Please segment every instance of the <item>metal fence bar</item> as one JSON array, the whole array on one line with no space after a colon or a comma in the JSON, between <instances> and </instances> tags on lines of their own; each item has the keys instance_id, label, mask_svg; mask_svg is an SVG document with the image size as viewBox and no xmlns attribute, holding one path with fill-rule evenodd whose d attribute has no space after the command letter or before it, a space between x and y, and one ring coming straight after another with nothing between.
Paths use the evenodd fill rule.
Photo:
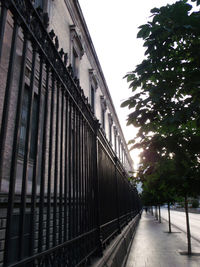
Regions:
<instances>
[{"instance_id":1,"label":"metal fence bar","mask_svg":"<svg viewBox=\"0 0 200 267\"><path fill-rule=\"evenodd\" d=\"M87 231L86 230L86 123L84 119L83 124L83 153L82 157L83 163L83 232Z\"/></svg>"},{"instance_id":2,"label":"metal fence bar","mask_svg":"<svg viewBox=\"0 0 200 267\"><path fill-rule=\"evenodd\" d=\"M83 226L84 218L84 173L83 175L84 169L83 155L84 153L84 122L85 121L81 120L81 130L80 139L81 143L80 148L80 161L81 159L80 166L80 173L81 177L80 181L81 185L81 194L80 198L81 204L81 219L80 232L83 233L84 231L84 224Z\"/></svg>"},{"instance_id":3,"label":"metal fence bar","mask_svg":"<svg viewBox=\"0 0 200 267\"><path fill-rule=\"evenodd\" d=\"M49 146L49 150L48 169L48 184L47 203L47 217L46 236L46 247L47 249L50 248L50 231L51 223L50 225L51 215L51 190L52 176L53 158L53 142L54 128L53 130L54 122L54 109L55 109L54 105L55 87L55 76L54 72L52 72L51 79L52 86L51 91L51 102L50 121L50 129Z\"/></svg>"},{"instance_id":4,"label":"metal fence bar","mask_svg":"<svg viewBox=\"0 0 200 267\"><path fill-rule=\"evenodd\" d=\"M118 233L121 233L120 218L119 202L119 185L117 171L117 167L116 167L118 160L116 156L115 159L115 180L116 186L115 184L116 188L116 199L117 213L117 217L118 229Z\"/></svg>"},{"instance_id":5,"label":"metal fence bar","mask_svg":"<svg viewBox=\"0 0 200 267\"><path fill-rule=\"evenodd\" d=\"M34 252L35 231L36 229L36 206L37 188L38 176L40 176L39 169L39 161L40 141L40 134L43 127L42 128L41 122L42 116L41 118L42 110L42 96L43 68L43 57L44 56L40 55L40 59L39 78L38 94L39 100L38 98L37 117L37 130L36 135L35 162L33 170L32 183L32 190L31 209L31 222L30 241L31 239L30 246L30 254L31 256Z\"/></svg>"},{"instance_id":6,"label":"metal fence bar","mask_svg":"<svg viewBox=\"0 0 200 267\"><path fill-rule=\"evenodd\" d=\"M6 264L9 260L9 249L11 230L12 217L13 213L14 197L15 188L16 176L17 154L18 153L16 148L18 147L19 136L20 132L20 128L19 128L21 116L22 103L24 91L25 68L25 64L26 60L28 43L26 36L26 34L24 34L24 38L22 54L22 58L20 74L19 85L19 90L18 94L17 107L15 123L14 138L13 137L12 154L11 167L10 174L9 193L8 198L7 219L6 231L5 244L5 249L4 260Z\"/></svg>"},{"instance_id":7,"label":"metal fence bar","mask_svg":"<svg viewBox=\"0 0 200 267\"><path fill-rule=\"evenodd\" d=\"M32 124L33 109L34 93L35 72L36 70L36 61L37 53L36 48L33 44L33 50L32 65L31 74L30 89L28 92L28 107L27 122L26 131L25 146L23 162L23 168L22 183L21 196L20 213L19 244L19 259L23 259L24 245L24 234L25 222L26 204L27 190L28 170L28 164L30 153L31 132Z\"/></svg>"},{"instance_id":8,"label":"metal fence bar","mask_svg":"<svg viewBox=\"0 0 200 267\"><path fill-rule=\"evenodd\" d=\"M66 94L65 99L65 104L66 102L65 109L65 152L65 171L64 176L65 174L64 181L65 179L64 184L64 240L65 242L68 238L68 225L69 221L68 216L69 212L68 205L68 199L69 181L69 153L68 155L69 141L69 102L68 97Z\"/></svg>"},{"instance_id":9,"label":"metal fence bar","mask_svg":"<svg viewBox=\"0 0 200 267\"><path fill-rule=\"evenodd\" d=\"M93 150L93 146L94 142L93 141L94 137L94 133L91 133L90 131L89 141L90 139L90 183L91 187L90 194L90 210L91 214L90 218L91 222L90 225L90 229L92 229L94 225L94 212L95 208L94 203L94 170L93 172L94 166L94 162L92 150Z\"/></svg>"},{"instance_id":10,"label":"metal fence bar","mask_svg":"<svg viewBox=\"0 0 200 267\"><path fill-rule=\"evenodd\" d=\"M53 212L53 246L56 246L57 244L57 210L58 202L57 204L58 196L58 176L59 154L59 139L58 141L59 135L59 102L60 104L59 97L60 97L59 88L60 84L58 82L56 85L56 90L57 94L56 99L56 121L55 140L55 151L54 158L55 162L54 177L54 193Z\"/></svg>"},{"instance_id":11,"label":"metal fence bar","mask_svg":"<svg viewBox=\"0 0 200 267\"><path fill-rule=\"evenodd\" d=\"M4 176L3 175L3 163L5 146L5 142L7 129L8 123L8 116L10 104L11 91L13 78L15 62L16 52L17 39L18 35L19 25L17 19L15 17L14 22L12 37L11 46L9 62L6 85L5 92L3 107L3 111L2 118L0 136L0 177Z\"/></svg>"},{"instance_id":12,"label":"metal fence bar","mask_svg":"<svg viewBox=\"0 0 200 267\"><path fill-rule=\"evenodd\" d=\"M42 252L44 243L43 242L43 235L44 237L43 230L44 214L45 188L45 168L47 161L47 131L48 121L49 105L48 101L49 97L49 67L47 63L46 65L46 74L45 93L45 97L44 120L44 125L42 142L42 146L41 173L40 190L40 194L39 213L39 233L38 248L38 252Z\"/></svg>"},{"instance_id":13,"label":"metal fence bar","mask_svg":"<svg viewBox=\"0 0 200 267\"><path fill-rule=\"evenodd\" d=\"M1 9L0 24L0 63L1 61L2 53L3 41L5 29L6 21L8 6L8 5L7 1L3 1L2 3L1 1Z\"/></svg>"},{"instance_id":14,"label":"metal fence bar","mask_svg":"<svg viewBox=\"0 0 200 267\"><path fill-rule=\"evenodd\" d=\"M85 131L85 206L86 204L85 209L85 222L86 220L85 227L85 231L88 231L88 217L89 208L88 206L89 202L88 200L89 190L88 186L89 188L88 178L89 174L88 173L88 166L89 162L88 157L88 131L87 126L86 124Z\"/></svg>"},{"instance_id":15,"label":"metal fence bar","mask_svg":"<svg viewBox=\"0 0 200 267\"><path fill-rule=\"evenodd\" d=\"M72 125L73 123L72 147L72 181L71 179L72 185L72 237L73 239L76 235L76 217L75 219L76 213L76 120L77 122L76 114L76 108L73 102L73 120Z\"/></svg>"},{"instance_id":16,"label":"metal fence bar","mask_svg":"<svg viewBox=\"0 0 200 267\"><path fill-rule=\"evenodd\" d=\"M68 163L69 173L68 180L69 178L68 185L69 185L68 190L68 206L69 212L68 217L69 215L68 224L68 238L71 239L72 239L72 220L71 222L72 214L72 199L71 195L72 189L71 191L72 187L71 179L72 173L72 154L71 156L72 150L72 143L71 139L72 133L72 104L70 100L69 102L69 136L69 142Z\"/></svg>"},{"instance_id":17,"label":"metal fence bar","mask_svg":"<svg viewBox=\"0 0 200 267\"><path fill-rule=\"evenodd\" d=\"M80 170L79 161L79 128L79 120L80 122L79 112L80 111L76 110L76 148L75 152L76 164L76 175L75 173L76 181L75 179L76 187L76 195L75 193L76 205L75 215L76 221L76 228L75 235L79 235L80 234L79 231L79 198L79 168Z\"/></svg>"},{"instance_id":18,"label":"metal fence bar","mask_svg":"<svg viewBox=\"0 0 200 267\"><path fill-rule=\"evenodd\" d=\"M62 216L63 218L63 177L64 173L63 162L63 151L64 133L64 92L62 87L61 92L61 98L62 102L61 107L61 125L60 142L60 182L59 195L60 193L59 200L59 244L61 244L63 240L63 230L62 232L63 221Z\"/></svg>"},{"instance_id":19,"label":"metal fence bar","mask_svg":"<svg viewBox=\"0 0 200 267\"><path fill-rule=\"evenodd\" d=\"M94 149L93 156L95 160L95 190L94 188L95 196L95 201L96 213L95 211L96 219L95 223L97 230L96 240L97 248L97 255L101 257L103 254L103 250L102 235L101 230L100 215L101 217L100 210L100 172L99 167L100 169L99 162L99 143L98 134L99 126L97 123L95 131L96 136L94 144Z\"/></svg>"}]
</instances>

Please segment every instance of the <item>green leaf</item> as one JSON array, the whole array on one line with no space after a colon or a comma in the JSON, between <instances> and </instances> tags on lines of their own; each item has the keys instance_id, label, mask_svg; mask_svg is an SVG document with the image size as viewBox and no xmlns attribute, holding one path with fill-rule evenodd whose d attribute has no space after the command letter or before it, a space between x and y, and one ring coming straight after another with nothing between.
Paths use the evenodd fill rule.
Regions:
<instances>
[{"instance_id":1,"label":"green leaf","mask_svg":"<svg viewBox=\"0 0 200 267\"><path fill-rule=\"evenodd\" d=\"M125 107L129 105L130 104L130 100L128 100L124 101L121 105L121 107Z\"/></svg>"},{"instance_id":2,"label":"green leaf","mask_svg":"<svg viewBox=\"0 0 200 267\"><path fill-rule=\"evenodd\" d=\"M129 82L135 79L135 74L133 73L129 74L127 76L127 82Z\"/></svg>"},{"instance_id":3,"label":"green leaf","mask_svg":"<svg viewBox=\"0 0 200 267\"><path fill-rule=\"evenodd\" d=\"M133 144L134 144L136 140L134 139L128 141L128 145Z\"/></svg>"},{"instance_id":4,"label":"green leaf","mask_svg":"<svg viewBox=\"0 0 200 267\"><path fill-rule=\"evenodd\" d=\"M143 38L144 39L148 37L150 33L151 30L148 24L145 24L145 26L144 24L139 32L138 31L137 38Z\"/></svg>"},{"instance_id":5,"label":"green leaf","mask_svg":"<svg viewBox=\"0 0 200 267\"><path fill-rule=\"evenodd\" d=\"M149 11L152 13L159 13L160 11L160 9L156 8L154 8Z\"/></svg>"}]
</instances>

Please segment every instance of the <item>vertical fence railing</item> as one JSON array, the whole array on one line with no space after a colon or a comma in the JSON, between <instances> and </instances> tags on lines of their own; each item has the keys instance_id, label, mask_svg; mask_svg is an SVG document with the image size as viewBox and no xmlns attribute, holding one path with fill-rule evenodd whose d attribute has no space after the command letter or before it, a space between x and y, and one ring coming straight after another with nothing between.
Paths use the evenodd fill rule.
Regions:
<instances>
[{"instance_id":1,"label":"vertical fence railing","mask_svg":"<svg viewBox=\"0 0 200 267\"><path fill-rule=\"evenodd\" d=\"M38 14L29 0L25 1L13 0L8 1L0 0L1 5L0 22L0 69L2 80L0 87L3 101L3 108L1 113L0 170L0 178L1 190L0 194L1 224L1 231L6 233L0 241L5 242L5 246L0 251L4 256L2 264L6 267L28 267L78 266L89 261L90 256L102 255L103 249L139 211L139 199L137 193L128 181L124 169L104 135L83 93L76 79L67 65L66 58L59 50L58 43L46 30L42 14ZM5 35L12 36L10 43L4 41ZM3 53L7 49L10 53Z\"/></svg>"}]
</instances>

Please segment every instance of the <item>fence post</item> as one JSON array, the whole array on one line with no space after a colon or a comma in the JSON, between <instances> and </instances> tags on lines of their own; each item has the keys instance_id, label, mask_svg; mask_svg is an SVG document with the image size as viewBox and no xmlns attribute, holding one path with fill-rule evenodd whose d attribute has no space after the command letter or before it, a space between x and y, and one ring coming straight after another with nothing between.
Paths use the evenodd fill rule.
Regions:
<instances>
[{"instance_id":1,"label":"fence post","mask_svg":"<svg viewBox=\"0 0 200 267\"><path fill-rule=\"evenodd\" d=\"M5 151L6 135L8 128L8 116L10 108L10 102L12 87L13 78L14 74L14 69L16 57L17 40L19 29L20 22L17 16L16 18L14 18L14 22L13 28L11 45L9 59L9 63L8 67L6 83L5 92L3 103L0 103L3 107L1 123L0 138L0 175L1 179L3 175L3 162ZM0 15L3 16L3 15L4 14Z\"/></svg>"},{"instance_id":2,"label":"fence post","mask_svg":"<svg viewBox=\"0 0 200 267\"><path fill-rule=\"evenodd\" d=\"M128 216L128 198L126 194L125 195L125 209L126 215L125 213L126 225L127 225L129 221L128 218L129 214ZM125 192L126 180L125 182L126 177L126 173L127 172L123 171L124 186L124 190Z\"/></svg>"},{"instance_id":3,"label":"fence post","mask_svg":"<svg viewBox=\"0 0 200 267\"><path fill-rule=\"evenodd\" d=\"M118 183L117 172L117 168L118 158L116 157L114 158L115 164L115 172L116 188L116 200L117 210L117 214L118 230L119 235L121 232L120 217L119 202L119 196Z\"/></svg>"},{"instance_id":4,"label":"fence post","mask_svg":"<svg viewBox=\"0 0 200 267\"><path fill-rule=\"evenodd\" d=\"M135 189L136 203L137 214L139 214L141 210L140 204L140 200L136 189Z\"/></svg>"},{"instance_id":5,"label":"fence post","mask_svg":"<svg viewBox=\"0 0 200 267\"><path fill-rule=\"evenodd\" d=\"M94 169L94 180L95 194L95 198L96 216L97 236L97 254L99 257L103 256L103 251L102 236L101 232L100 213L100 195L99 186L100 182L99 171L99 167L98 148L98 133L100 126L98 119L96 122L95 129L95 136L94 155L94 159L95 164Z\"/></svg>"}]
</instances>

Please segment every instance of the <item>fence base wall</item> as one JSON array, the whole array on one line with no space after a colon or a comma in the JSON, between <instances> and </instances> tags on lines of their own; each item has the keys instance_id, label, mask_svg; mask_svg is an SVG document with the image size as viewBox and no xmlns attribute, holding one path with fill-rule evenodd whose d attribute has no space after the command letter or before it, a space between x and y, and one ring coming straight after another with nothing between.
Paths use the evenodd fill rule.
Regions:
<instances>
[{"instance_id":1,"label":"fence base wall","mask_svg":"<svg viewBox=\"0 0 200 267\"><path fill-rule=\"evenodd\" d=\"M134 238L137 226L140 219L140 215L139 213L123 230L110 244L104 252L104 253L103 257L92 262L92 267L124 267L126 263L132 242Z\"/></svg>"}]
</instances>

